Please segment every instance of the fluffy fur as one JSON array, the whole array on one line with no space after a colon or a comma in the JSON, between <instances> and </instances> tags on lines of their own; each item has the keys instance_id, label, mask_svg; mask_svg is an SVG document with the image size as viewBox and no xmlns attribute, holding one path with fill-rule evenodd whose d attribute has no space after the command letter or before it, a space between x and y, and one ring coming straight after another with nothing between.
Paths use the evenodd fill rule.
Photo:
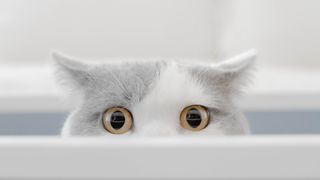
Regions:
<instances>
[{"instance_id":1,"label":"fluffy fur","mask_svg":"<svg viewBox=\"0 0 320 180\"><path fill-rule=\"evenodd\" d=\"M121 106L130 110L134 118L134 125L131 131L123 135L157 136L160 135L214 135L245 134L249 133L249 126L244 116L233 103L234 99L247 83L251 67L255 58L255 51L248 52L221 63L210 65L195 63L185 63L167 60L134 61L108 62L100 64L86 64L75 60L69 57L56 52L52 54L57 66L56 70L59 83L71 90L73 96L78 95L79 101L75 109L68 117L62 130L62 136L92 135L103 136L115 136L106 131L103 127L102 122L102 114L107 108L115 106ZM180 113L183 108L193 104L199 104L208 107L211 119L208 127L198 132L189 131L180 127L179 120Z\"/></svg>"}]
</instances>

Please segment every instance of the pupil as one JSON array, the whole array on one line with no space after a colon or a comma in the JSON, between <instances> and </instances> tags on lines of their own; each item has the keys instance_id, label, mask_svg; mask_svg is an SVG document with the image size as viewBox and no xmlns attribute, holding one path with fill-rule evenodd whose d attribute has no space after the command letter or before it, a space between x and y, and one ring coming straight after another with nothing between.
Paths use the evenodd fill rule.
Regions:
<instances>
[{"instance_id":1,"label":"pupil","mask_svg":"<svg viewBox=\"0 0 320 180\"><path fill-rule=\"evenodd\" d=\"M201 116L200 112L196 109L193 108L191 109L187 112L186 119L189 125L193 128L194 128L198 127L201 123Z\"/></svg>"},{"instance_id":2,"label":"pupil","mask_svg":"<svg viewBox=\"0 0 320 180\"><path fill-rule=\"evenodd\" d=\"M125 118L122 112L120 111L116 111L114 112L113 113L110 118L110 123L112 127L116 130L121 129L125 122Z\"/></svg>"}]
</instances>

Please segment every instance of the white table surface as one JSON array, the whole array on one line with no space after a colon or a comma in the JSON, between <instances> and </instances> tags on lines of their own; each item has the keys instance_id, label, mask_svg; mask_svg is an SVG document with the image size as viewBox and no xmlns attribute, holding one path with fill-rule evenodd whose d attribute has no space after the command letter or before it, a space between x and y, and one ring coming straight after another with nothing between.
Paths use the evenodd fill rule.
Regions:
<instances>
[{"instance_id":1,"label":"white table surface","mask_svg":"<svg viewBox=\"0 0 320 180\"><path fill-rule=\"evenodd\" d=\"M148 179L152 178L189 179L301 179L320 179L320 155L320 136L303 136L251 136L200 138L129 138L114 137L110 138L85 138L65 139L45 137L0 137L0 179L36 179L79 179L112 179L116 178L127 179Z\"/></svg>"}]
</instances>

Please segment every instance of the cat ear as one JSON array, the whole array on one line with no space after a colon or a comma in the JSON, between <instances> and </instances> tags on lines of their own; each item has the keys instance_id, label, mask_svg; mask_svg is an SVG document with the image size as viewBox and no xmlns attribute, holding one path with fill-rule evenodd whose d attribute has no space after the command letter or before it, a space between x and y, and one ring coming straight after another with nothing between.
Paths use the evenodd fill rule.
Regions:
<instances>
[{"instance_id":1,"label":"cat ear","mask_svg":"<svg viewBox=\"0 0 320 180\"><path fill-rule=\"evenodd\" d=\"M217 64L212 65L209 67L199 67L193 68L193 73L197 75L201 81L205 83L205 85L210 87L210 89L219 91L224 94L234 94L242 91L243 87L247 85L250 81L250 77L253 67L254 61L256 57L256 53L254 49L246 52Z\"/></svg>"},{"instance_id":2,"label":"cat ear","mask_svg":"<svg viewBox=\"0 0 320 180\"><path fill-rule=\"evenodd\" d=\"M246 52L245 52L234 57L217 64L211 66L214 66L212 67L223 72L230 73L235 73L235 74L243 72L249 69L253 64L256 58L256 51L254 50L250 50Z\"/></svg>"},{"instance_id":3,"label":"cat ear","mask_svg":"<svg viewBox=\"0 0 320 180\"><path fill-rule=\"evenodd\" d=\"M92 74L90 73L90 69L92 65L86 64L76 60L73 58L56 51L52 51L52 58L54 61L56 65L55 71L55 75L58 83L65 87L71 88L71 90L79 90L83 89L92 78Z\"/></svg>"},{"instance_id":4,"label":"cat ear","mask_svg":"<svg viewBox=\"0 0 320 180\"><path fill-rule=\"evenodd\" d=\"M245 52L234 57L212 66L214 72L214 80L222 85L225 86L226 90L230 93L241 92L242 88L247 85L250 81L251 72L252 72L255 59L256 59L256 54L257 54L255 50L250 50L246 52Z\"/></svg>"}]
</instances>

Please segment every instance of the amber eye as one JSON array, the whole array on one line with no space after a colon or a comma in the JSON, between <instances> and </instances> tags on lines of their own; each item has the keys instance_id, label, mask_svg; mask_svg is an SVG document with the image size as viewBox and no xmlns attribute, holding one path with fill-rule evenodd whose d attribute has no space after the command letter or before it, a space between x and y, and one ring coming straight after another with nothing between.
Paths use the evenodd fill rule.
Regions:
<instances>
[{"instance_id":1,"label":"amber eye","mask_svg":"<svg viewBox=\"0 0 320 180\"><path fill-rule=\"evenodd\" d=\"M103 122L104 128L109 132L113 134L122 134L128 132L132 126L133 122L133 119L131 114L127 109L120 107L113 107L108 109L104 112L102 120Z\"/></svg>"},{"instance_id":2,"label":"amber eye","mask_svg":"<svg viewBox=\"0 0 320 180\"><path fill-rule=\"evenodd\" d=\"M194 131L199 131L203 129L208 125L209 121L209 114L206 107L199 105L192 105L183 109L180 115L180 123L183 128Z\"/></svg>"}]
</instances>

